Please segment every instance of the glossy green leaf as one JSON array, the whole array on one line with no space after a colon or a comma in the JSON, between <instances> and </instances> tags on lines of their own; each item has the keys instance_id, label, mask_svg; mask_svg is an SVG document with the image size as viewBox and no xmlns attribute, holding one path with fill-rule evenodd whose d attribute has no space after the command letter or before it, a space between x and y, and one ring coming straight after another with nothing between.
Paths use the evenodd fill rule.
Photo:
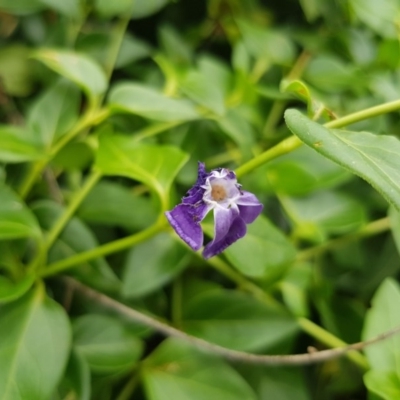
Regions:
<instances>
[{"instance_id":1,"label":"glossy green leaf","mask_svg":"<svg viewBox=\"0 0 400 400\"><path fill-rule=\"evenodd\" d=\"M170 0L136 0L133 4L132 20L133 19L138 19L146 17L151 15L157 12L163 8L168 2Z\"/></svg>"},{"instance_id":2,"label":"glossy green leaf","mask_svg":"<svg viewBox=\"0 0 400 400\"><path fill-rule=\"evenodd\" d=\"M256 396L250 387L238 373L225 362L211 355L206 354L197 350L192 346L172 338L166 340L147 358L142 373L146 392L148 400L163 400L167 398L177 400L208 400L213 399L236 400L255 400Z\"/></svg>"},{"instance_id":3,"label":"glossy green leaf","mask_svg":"<svg viewBox=\"0 0 400 400\"><path fill-rule=\"evenodd\" d=\"M0 49L0 73L3 91L12 96L27 96L32 90L33 83L32 62L29 58L31 53L31 49L25 46L18 44L7 46L3 45ZM10 0L10 6L12 7L11 2L18 7L18 1ZM5 0L0 0L0 11L2 8L2 3ZM27 0L34 5L35 1Z\"/></svg>"},{"instance_id":4,"label":"glossy green leaf","mask_svg":"<svg viewBox=\"0 0 400 400\"><path fill-rule=\"evenodd\" d=\"M104 181L97 184L81 204L78 213L79 217L85 221L94 224L100 224L108 226L117 226L122 227L130 231L134 231L146 228L157 219L157 211L154 205L149 198L136 195L128 188L117 183ZM101 203L97 200L101 198Z\"/></svg>"},{"instance_id":5,"label":"glossy green leaf","mask_svg":"<svg viewBox=\"0 0 400 400\"><path fill-rule=\"evenodd\" d=\"M102 135L100 139L99 147L97 155L96 165L103 174L108 175L126 176L132 179L137 180L151 187L160 197L164 202L168 197L168 192L175 176L186 162L188 158L187 154L175 147L170 146L150 145L146 145L138 143L131 137L119 135Z\"/></svg>"},{"instance_id":6,"label":"glossy green leaf","mask_svg":"<svg viewBox=\"0 0 400 400\"><path fill-rule=\"evenodd\" d=\"M81 354L77 351L73 349L65 373L64 378L59 391L64 396L63 398L70 396L74 396L74 400L90 400L91 392L91 378L89 365Z\"/></svg>"},{"instance_id":7,"label":"glossy green leaf","mask_svg":"<svg viewBox=\"0 0 400 400\"><path fill-rule=\"evenodd\" d=\"M32 237L38 238L42 235L39 226L35 217L32 213L13 191L4 184L0 184L0 240L23 238Z\"/></svg>"},{"instance_id":8,"label":"glossy green leaf","mask_svg":"<svg viewBox=\"0 0 400 400\"><path fill-rule=\"evenodd\" d=\"M195 102L216 114L221 115L225 113L224 96L222 88L220 86L222 82L217 82L220 84L210 84L210 77L198 71L190 70L180 81L180 89L184 94Z\"/></svg>"},{"instance_id":9,"label":"glossy green leaf","mask_svg":"<svg viewBox=\"0 0 400 400\"><path fill-rule=\"evenodd\" d=\"M59 138L68 131L76 121L78 116L78 111L80 100L78 91L72 84L63 80L61 80L46 90L43 94L33 105L28 116L27 126L33 132L33 136L45 147L49 147L55 139Z\"/></svg>"},{"instance_id":10,"label":"glossy green leaf","mask_svg":"<svg viewBox=\"0 0 400 400\"><path fill-rule=\"evenodd\" d=\"M400 380L398 372L383 371L369 370L364 376L364 380L365 384L369 391L379 396L379 399L388 400L396 400L400 398Z\"/></svg>"},{"instance_id":11,"label":"glossy green leaf","mask_svg":"<svg viewBox=\"0 0 400 400\"><path fill-rule=\"evenodd\" d=\"M126 298L138 297L143 296L157 289L171 280L187 266L191 256L187 249L180 244L170 235L166 233L161 233L153 238L132 248L128 254L124 266L122 281L122 296Z\"/></svg>"},{"instance_id":12,"label":"glossy green leaf","mask_svg":"<svg viewBox=\"0 0 400 400\"><path fill-rule=\"evenodd\" d=\"M379 287L372 300L372 307L368 310L364 324L363 335L363 340L368 340L382 333L400 326L400 315L398 312L398 305L400 302L400 288L397 282L388 277ZM373 370L386 371L398 371L398 365L400 365L400 335L394 335L387 339L371 346L366 347L364 351Z\"/></svg>"},{"instance_id":13,"label":"glossy green leaf","mask_svg":"<svg viewBox=\"0 0 400 400\"><path fill-rule=\"evenodd\" d=\"M39 138L35 137L33 133L26 128L8 125L0 125L0 140L1 144L0 149L0 161L8 163L17 163L42 159L44 155L44 150Z\"/></svg>"},{"instance_id":14,"label":"glossy green leaf","mask_svg":"<svg viewBox=\"0 0 400 400\"><path fill-rule=\"evenodd\" d=\"M48 263L57 261L94 248L99 245L97 239L87 226L76 217L72 217L50 250L48 256ZM105 259L100 257L82 264L72 272L72 273L82 281L99 290L110 292L118 292L120 285L120 281L108 264ZM32 205L32 209L39 221L43 229L47 231L51 228L64 211L62 206L54 202L47 200L43 200L37 202Z\"/></svg>"},{"instance_id":15,"label":"glossy green leaf","mask_svg":"<svg viewBox=\"0 0 400 400\"><path fill-rule=\"evenodd\" d=\"M81 16L83 9L81 0L40 0L40 2L63 15L73 18L78 18Z\"/></svg>"},{"instance_id":16,"label":"glossy green leaf","mask_svg":"<svg viewBox=\"0 0 400 400\"><path fill-rule=\"evenodd\" d=\"M348 171L316 152L305 146L303 146L269 163L266 168L266 177L274 192L294 196L305 195L318 189L334 187L349 180L352 176Z\"/></svg>"},{"instance_id":17,"label":"glossy green leaf","mask_svg":"<svg viewBox=\"0 0 400 400\"><path fill-rule=\"evenodd\" d=\"M91 97L103 94L107 88L107 81L105 73L97 63L85 54L76 53L71 51L61 50L43 49L35 52L35 57L42 62L48 67L62 76L71 80Z\"/></svg>"},{"instance_id":18,"label":"glossy green leaf","mask_svg":"<svg viewBox=\"0 0 400 400\"><path fill-rule=\"evenodd\" d=\"M15 302L2 306L0 310L2 322L0 326L0 356L1 360L0 381L0 399L5 400L40 400L49 399L60 380L68 359L71 333L68 319L62 307L46 296L44 287L40 284L33 290Z\"/></svg>"},{"instance_id":19,"label":"glossy green leaf","mask_svg":"<svg viewBox=\"0 0 400 400\"><path fill-rule=\"evenodd\" d=\"M146 118L162 121L168 121L191 120L199 118L199 115L192 104L183 99L174 99L167 97L153 88L148 87L135 83L120 84L112 89L108 99L110 109L115 112L123 112L136 114Z\"/></svg>"},{"instance_id":20,"label":"glossy green leaf","mask_svg":"<svg viewBox=\"0 0 400 400\"><path fill-rule=\"evenodd\" d=\"M9 279L5 277L0 275L0 304L5 303L16 300L22 296L30 289L37 278L32 274L27 275L17 282L14 282Z\"/></svg>"},{"instance_id":21,"label":"glossy green leaf","mask_svg":"<svg viewBox=\"0 0 400 400\"><path fill-rule=\"evenodd\" d=\"M366 213L362 203L346 194L333 191L318 191L303 197L281 197L281 201L286 212L292 220L295 225L295 230L294 234L305 239L320 241L326 240L330 234L342 234L356 230L366 223Z\"/></svg>"},{"instance_id":22,"label":"glossy green leaf","mask_svg":"<svg viewBox=\"0 0 400 400\"><path fill-rule=\"evenodd\" d=\"M294 337L298 330L296 320L287 313L273 309L246 294L227 290L209 291L192 298L184 305L182 326L186 332L222 346L244 351L258 351L267 349Z\"/></svg>"},{"instance_id":23,"label":"glossy green leaf","mask_svg":"<svg viewBox=\"0 0 400 400\"><path fill-rule=\"evenodd\" d=\"M74 340L74 347L87 361L92 371L98 373L116 373L124 371L132 367L138 360L142 353L142 342L127 329L120 320L109 316L92 314L87 314L75 320L73 324Z\"/></svg>"},{"instance_id":24,"label":"glossy green leaf","mask_svg":"<svg viewBox=\"0 0 400 400\"><path fill-rule=\"evenodd\" d=\"M296 110L288 110L285 114L286 123L290 130L309 146L328 158L334 161L351 172L361 177L367 181L376 189L390 202L394 204L396 208L400 209L400 160L398 156L400 152L400 141L395 137L383 135L377 135L367 132L356 132L328 129L309 119Z\"/></svg>"},{"instance_id":25,"label":"glossy green leaf","mask_svg":"<svg viewBox=\"0 0 400 400\"><path fill-rule=\"evenodd\" d=\"M291 243L287 240L283 233L271 224L264 216L260 216L251 224L247 226L247 233L245 237L239 240L227 249L224 253L233 266L246 276L257 278L263 278L268 280L275 279L285 272L287 266L294 258L295 254L295 250Z\"/></svg>"}]
</instances>

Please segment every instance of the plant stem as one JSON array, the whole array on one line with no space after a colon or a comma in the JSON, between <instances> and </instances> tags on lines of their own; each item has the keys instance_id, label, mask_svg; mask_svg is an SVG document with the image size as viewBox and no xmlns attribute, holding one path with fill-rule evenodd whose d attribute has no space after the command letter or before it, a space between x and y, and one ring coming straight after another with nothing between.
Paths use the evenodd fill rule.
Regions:
<instances>
[{"instance_id":1,"label":"plant stem","mask_svg":"<svg viewBox=\"0 0 400 400\"><path fill-rule=\"evenodd\" d=\"M132 139L135 141L139 141L144 139L150 137L154 136L162 132L185 123L187 121L175 121L171 122L165 122L151 125L141 130L136 132Z\"/></svg>"},{"instance_id":2,"label":"plant stem","mask_svg":"<svg viewBox=\"0 0 400 400\"><path fill-rule=\"evenodd\" d=\"M298 322L302 330L326 345L333 348L338 348L343 347L348 345L348 344L335 336L310 320L303 318L298 318ZM350 351L345 355L364 370L368 370L369 366L367 359L361 353L354 351Z\"/></svg>"},{"instance_id":3,"label":"plant stem","mask_svg":"<svg viewBox=\"0 0 400 400\"><path fill-rule=\"evenodd\" d=\"M334 249L344 245L352 241L374 235L387 231L390 227L390 221L388 217L387 217L374 221L361 228L360 230L338 238L330 240L326 242L299 252L296 258L297 261L303 261L313 257L319 254L328 250Z\"/></svg>"},{"instance_id":4,"label":"plant stem","mask_svg":"<svg viewBox=\"0 0 400 400\"><path fill-rule=\"evenodd\" d=\"M47 252L51 247L68 222L82 202L91 190L97 183L101 179L102 175L99 171L94 170L87 178L84 184L81 189L73 198L69 205L64 212L60 217L55 223L49 232L46 241L45 248Z\"/></svg>"},{"instance_id":5,"label":"plant stem","mask_svg":"<svg viewBox=\"0 0 400 400\"><path fill-rule=\"evenodd\" d=\"M138 244L152 237L163 230L167 226L161 217L157 222L146 229L142 231L118 240L113 241L95 248L75 255L68 258L57 261L46 268L39 274L42 277L49 277L76 267L84 263L100 257L108 255L128 248Z\"/></svg>"},{"instance_id":6,"label":"plant stem","mask_svg":"<svg viewBox=\"0 0 400 400\"><path fill-rule=\"evenodd\" d=\"M237 176L240 177L247 174L262 165L269 161L294 150L302 145L302 142L296 136L292 136L277 144L277 145L259 155L241 166L235 171ZM363 110L337 119L324 124L325 127L330 128L339 128L370 118L395 111L400 109L400 100L396 100L391 102L386 103Z\"/></svg>"}]
</instances>

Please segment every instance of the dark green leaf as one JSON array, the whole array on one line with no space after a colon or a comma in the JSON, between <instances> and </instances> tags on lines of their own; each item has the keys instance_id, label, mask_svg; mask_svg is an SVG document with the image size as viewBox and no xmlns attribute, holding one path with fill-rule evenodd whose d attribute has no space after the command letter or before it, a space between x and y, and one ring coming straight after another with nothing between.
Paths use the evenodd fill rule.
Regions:
<instances>
[{"instance_id":1,"label":"dark green leaf","mask_svg":"<svg viewBox=\"0 0 400 400\"><path fill-rule=\"evenodd\" d=\"M132 20L133 19L138 19L146 17L151 15L157 12L161 9L167 4L169 0L136 0L133 4Z\"/></svg>"},{"instance_id":2,"label":"dark green leaf","mask_svg":"<svg viewBox=\"0 0 400 400\"><path fill-rule=\"evenodd\" d=\"M29 274L17 282L13 282L7 278L0 275L0 304L5 303L16 300L22 296L30 289L34 282L35 282L36 278L33 274Z\"/></svg>"},{"instance_id":3,"label":"dark green leaf","mask_svg":"<svg viewBox=\"0 0 400 400\"><path fill-rule=\"evenodd\" d=\"M41 231L35 217L32 213L13 191L4 184L0 184L0 240L13 239L30 237L41 238Z\"/></svg>"},{"instance_id":4,"label":"dark green leaf","mask_svg":"<svg viewBox=\"0 0 400 400\"><path fill-rule=\"evenodd\" d=\"M246 276L261 278L272 280L277 278L285 272L288 264L294 259L295 251L293 246L279 230L274 227L265 217L259 216L256 221L247 226L248 231L245 237L241 239L228 248L224 253L233 266Z\"/></svg>"},{"instance_id":5,"label":"dark green leaf","mask_svg":"<svg viewBox=\"0 0 400 400\"><path fill-rule=\"evenodd\" d=\"M400 209L400 160L398 156L400 152L400 141L395 137L383 135L377 135L367 132L356 132L328 129L309 119L296 110L288 110L285 114L286 122L290 130L309 146L350 171L366 180L373 186L390 202Z\"/></svg>"},{"instance_id":6,"label":"dark green leaf","mask_svg":"<svg viewBox=\"0 0 400 400\"><path fill-rule=\"evenodd\" d=\"M53 393L62 375L68 359L71 333L68 319L62 307L46 296L44 288L40 283L36 288L15 302L0 307L2 322L0 326L0 356L1 360L0 383L1 398L5 400L20 400L24 399L35 400L49 399Z\"/></svg>"},{"instance_id":7,"label":"dark green leaf","mask_svg":"<svg viewBox=\"0 0 400 400\"><path fill-rule=\"evenodd\" d=\"M83 9L81 0L40 0L40 2L63 15L73 18L78 18L81 16Z\"/></svg>"},{"instance_id":8,"label":"dark green leaf","mask_svg":"<svg viewBox=\"0 0 400 400\"><path fill-rule=\"evenodd\" d=\"M213 399L236 400L256 400L256 395L240 375L229 365L217 358L200 352L191 346L174 339L167 339L147 358L143 371L143 376L146 392L149 400L163 400L167 398L177 400L208 400Z\"/></svg>"},{"instance_id":9,"label":"dark green leaf","mask_svg":"<svg viewBox=\"0 0 400 400\"><path fill-rule=\"evenodd\" d=\"M172 279L186 267L192 255L179 243L167 233L161 233L153 238L132 248L128 254L124 267L123 276L122 295L127 298L138 297L143 296L155 290Z\"/></svg>"},{"instance_id":10,"label":"dark green leaf","mask_svg":"<svg viewBox=\"0 0 400 400\"><path fill-rule=\"evenodd\" d=\"M193 335L222 346L244 351L258 351L267 349L292 338L298 331L296 320L287 313L273 309L249 296L238 292L226 290L213 290L195 296L185 303L182 326L189 333Z\"/></svg>"},{"instance_id":11,"label":"dark green leaf","mask_svg":"<svg viewBox=\"0 0 400 400\"><path fill-rule=\"evenodd\" d=\"M0 10L1 10L14 15L26 15L42 10L44 7L40 0L0 0Z\"/></svg>"},{"instance_id":12,"label":"dark green leaf","mask_svg":"<svg viewBox=\"0 0 400 400\"><path fill-rule=\"evenodd\" d=\"M177 148L170 146L146 145L138 143L131 137L119 135L101 135L100 140L96 163L97 167L106 175L126 176L139 181L151 187L160 197L164 204L167 200L169 190L175 176L186 162L188 158L187 154Z\"/></svg>"},{"instance_id":13,"label":"dark green leaf","mask_svg":"<svg viewBox=\"0 0 400 400\"><path fill-rule=\"evenodd\" d=\"M123 112L136 114L146 118L162 121L168 121L191 120L201 118L192 104L184 99L173 99L166 96L152 88L135 83L125 83L118 85L112 89L108 99L110 109L115 112Z\"/></svg>"},{"instance_id":14,"label":"dark green leaf","mask_svg":"<svg viewBox=\"0 0 400 400\"><path fill-rule=\"evenodd\" d=\"M77 350L87 361L92 371L98 373L115 373L125 371L134 365L140 357L142 352L142 342L136 337L117 319L107 316L91 314L86 315L78 318L73 324L74 338L74 346Z\"/></svg>"},{"instance_id":15,"label":"dark green leaf","mask_svg":"<svg viewBox=\"0 0 400 400\"><path fill-rule=\"evenodd\" d=\"M70 51L62 50L43 49L35 52L35 57L42 62L48 67L56 72L72 81L84 90L89 97L100 95L107 89L107 80L104 72L96 62L84 54L81 54Z\"/></svg>"}]
</instances>

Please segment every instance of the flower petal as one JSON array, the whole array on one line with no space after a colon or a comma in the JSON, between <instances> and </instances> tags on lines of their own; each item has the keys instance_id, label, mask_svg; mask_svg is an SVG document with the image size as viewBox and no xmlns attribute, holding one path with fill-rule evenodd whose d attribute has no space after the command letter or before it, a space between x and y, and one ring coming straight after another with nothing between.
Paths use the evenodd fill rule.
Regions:
<instances>
[{"instance_id":1,"label":"flower petal","mask_svg":"<svg viewBox=\"0 0 400 400\"><path fill-rule=\"evenodd\" d=\"M241 191L241 194L236 201L237 206L238 205L249 206L256 206L261 204L260 202L255 195L249 192L245 191Z\"/></svg>"},{"instance_id":2,"label":"flower petal","mask_svg":"<svg viewBox=\"0 0 400 400\"><path fill-rule=\"evenodd\" d=\"M263 209L263 204L258 204L260 205L248 206L244 206L240 205L238 206L239 210L240 216L246 224L250 224L251 223L259 216Z\"/></svg>"},{"instance_id":3,"label":"flower petal","mask_svg":"<svg viewBox=\"0 0 400 400\"><path fill-rule=\"evenodd\" d=\"M206 245L203 251L203 258L207 259L216 255L223 251L229 246L239 239L245 236L247 230L245 222L236 214L235 214L229 228L228 232L222 238L216 235L213 241Z\"/></svg>"},{"instance_id":4,"label":"flower petal","mask_svg":"<svg viewBox=\"0 0 400 400\"><path fill-rule=\"evenodd\" d=\"M190 205L180 204L170 211L167 211L165 214L169 222L178 235L183 240L195 251L199 250L203 244L203 233L199 222L204 218L206 213L204 209L199 211L200 207L197 208Z\"/></svg>"},{"instance_id":5,"label":"flower petal","mask_svg":"<svg viewBox=\"0 0 400 400\"><path fill-rule=\"evenodd\" d=\"M202 200L203 196L205 190L202 187L206 181L206 179L208 175L205 169L205 164L201 162L198 162L198 175L196 183L193 186L186 194L184 198L182 199L182 203L195 205L197 203Z\"/></svg>"}]
</instances>

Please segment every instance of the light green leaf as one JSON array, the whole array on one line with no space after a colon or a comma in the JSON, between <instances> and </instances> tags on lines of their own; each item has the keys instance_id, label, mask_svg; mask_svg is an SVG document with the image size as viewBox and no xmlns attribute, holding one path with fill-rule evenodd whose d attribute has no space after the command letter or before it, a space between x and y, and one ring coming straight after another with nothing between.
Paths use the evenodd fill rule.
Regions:
<instances>
[{"instance_id":1,"label":"light green leaf","mask_svg":"<svg viewBox=\"0 0 400 400\"><path fill-rule=\"evenodd\" d=\"M34 13L43 9L44 7L40 0L0 0L0 10L1 10L14 15L26 15Z\"/></svg>"},{"instance_id":2,"label":"light green leaf","mask_svg":"<svg viewBox=\"0 0 400 400\"><path fill-rule=\"evenodd\" d=\"M96 165L103 174L108 175L126 176L139 181L149 186L160 196L161 200L165 202L167 200L170 187L176 175L188 159L188 155L177 148L171 146L149 145L139 144L131 137L119 135L104 135L100 137Z\"/></svg>"},{"instance_id":3,"label":"light green leaf","mask_svg":"<svg viewBox=\"0 0 400 400\"><path fill-rule=\"evenodd\" d=\"M152 47L147 43L133 36L128 33L126 33L122 41L118 56L115 64L115 68L121 68L129 65L137 61L147 57L151 56L152 52ZM107 0L107 4L111 3Z\"/></svg>"},{"instance_id":4,"label":"light green leaf","mask_svg":"<svg viewBox=\"0 0 400 400\"><path fill-rule=\"evenodd\" d=\"M78 211L79 217L88 222L95 224L99 224L109 226L119 226L131 231L135 231L143 229L147 227L157 219L157 209L148 197L136 195L128 188L117 183L104 181L97 184L92 190L82 203ZM101 203L97 200L101 198Z\"/></svg>"},{"instance_id":5,"label":"light green leaf","mask_svg":"<svg viewBox=\"0 0 400 400\"><path fill-rule=\"evenodd\" d=\"M375 188L390 202L394 204L396 208L400 210L400 160L398 156L400 152L400 140L394 137L383 135L377 135L367 132L356 132L328 129L302 115L298 110L288 110L285 114L286 123L290 130L309 146L328 158L369 182Z\"/></svg>"},{"instance_id":6,"label":"light green leaf","mask_svg":"<svg viewBox=\"0 0 400 400\"><path fill-rule=\"evenodd\" d=\"M180 244L170 235L166 233L161 233L153 238L132 248L128 254L124 267L123 275L122 296L126 298L138 297L143 296L155 290L171 280L187 266L191 256L187 249Z\"/></svg>"},{"instance_id":7,"label":"light green leaf","mask_svg":"<svg viewBox=\"0 0 400 400\"><path fill-rule=\"evenodd\" d=\"M41 237L41 231L34 215L10 188L3 184L0 184L0 240L14 239L21 238L33 237L37 238Z\"/></svg>"},{"instance_id":8,"label":"light green leaf","mask_svg":"<svg viewBox=\"0 0 400 400\"><path fill-rule=\"evenodd\" d=\"M167 97L153 88L134 83L126 83L118 85L112 89L108 99L110 109L115 112L124 112L136 114L146 118L162 121L168 121L191 120L200 118L193 105L184 99L174 99Z\"/></svg>"},{"instance_id":9,"label":"light green leaf","mask_svg":"<svg viewBox=\"0 0 400 400\"><path fill-rule=\"evenodd\" d=\"M398 283L388 277L379 287L372 300L372 307L368 311L365 320L363 331L362 340L367 340L396 327L400 326L400 315L398 311L398 304L400 304L400 289ZM372 346L365 347L364 351L373 370L386 371L396 371L399 373L398 367L400 364L400 335L395 335Z\"/></svg>"},{"instance_id":10,"label":"light green leaf","mask_svg":"<svg viewBox=\"0 0 400 400\"><path fill-rule=\"evenodd\" d=\"M364 380L365 384L369 391L379 396L379 399L388 400L398 400L400 397L400 379L398 373L395 372L385 371L369 370L364 376Z\"/></svg>"},{"instance_id":11,"label":"light green leaf","mask_svg":"<svg viewBox=\"0 0 400 400\"><path fill-rule=\"evenodd\" d=\"M28 129L9 125L0 125L0 140L1 144L0 149L0 161L8 163L18 163L42 159L45 155L43 147L38 138L35 138L33 132L29 131Z\"/></svg>"},{"instance_id":12,"label":"light green leaf","mask_svg":"<svg viewBox=\"0 0 400 400\"><path fill-rule=\"evenodd\" d=\"M366 223L366 214L362 203L344 193L340 193L333 191L318 191L303 197L280 197L283 206L286 212L291 218L295 225L295 235L302 238L318 241L326 240L330 234L342 234L356 230Z\"/></svg>"},{"instance_id":13,"label":"light green leaf","mask_svg":"<svg viewBox=\"0 0 400 400\"><path fill-rule=\"evenodd\" d=\"M271 224L265 217L261 215L251 224L247 226L247 233L245 237L237 241L224 252L229 261L242 273L247 276L267 279L268 280L273 280L277 278L286 271L287 265L295 258L295 250L291 243L287 240L284 234Z\"/></svg>"},{"instance_id":14,"label":"light green leaf","mask_svg":"<svg viewBox=\"0 0 400 400\"><path fill-rule=\"evenodd\" d=\"M157 12L161 9L167 4L169 0L135 0L133 4L132 20L133 19L138 19L146 17L151 15Z\"/></svg>"},{"instance_id":15,"label":"light green leaf","mask_svg":"<svg viewBox=\"0 0 400 400\"><path fill-rule=\"evenodd\" d=\"M256 400L255 394L242 377L231 367L223 361L215 357L201 352L189 345L175 339L167 339L147 358L142 372L146 392L148 400L163 400L167 399L182 400L209 400L213 399L234 400Z\"/></svg>"},{"instance_id":16,"label":"light green leaf","mask_svg":"<svg viewBox=\"0 0 400 400\"><path fill-rule=\"evenodd\" d=\"M42 62L48 67L63 76L69 79L79 86L90 97L100 95L106 91L107 87L107 80L104 72L96 62L84 54L81 54L70 51L64 51L48 49L43 49L35 52L35 57Z\"/></svg>"},{"instance_id":17,"label":"light green leaf","mask_svg":"<svg viewBox=\"0 0 400 400\"><path fill-rule=\"evenodd\" d=\"M87 361L92 371L98 373L116 373L124 371L132 367L138 360L142 353L142 342L130 332L118 319L108 316L92 314L88 314L75 320L73 325L74 339L74 347Z\"/></svg>"},{"instance_id":18,"label":"light green leaf","mask_svg":"<svg viewBox=\"0 0 400 400\"><path fill-rule=\"evenodd\" d=\"M195 296L184 304L182 325L185 331L192 335L229 348L245 351L258 351L268 349L293 338L298 331L298 326L295 319L285 312L271 308L248 295L230 290L213 290Z\"/></svg>"},{"instance_id":19,"label":"light green leaf","mask_svg":"<svg viewBox=\"0 0 400 400\"><path fill-rule=\"evenodd\" d=\"M81 16L83 10L81 0L40 0L40 2L63 15L73 18L77 18Z\"/></svg>"},{"instance_id":20,"label":"light green leaf","mask_svg":"<svg viewBox=\"0 0 400 400\"><path fill-rule=\"evenodd\" d=\"M29 58L31 54L31 49L25 46L17 44L6 46L3 45L0 49L0 74L3 90L8 94L12 96L26 96L31 93L32 87L33 73L32 66L32 62ZM2 8L2 3L5 0L0 0L0 11ZM18 8L18 2L11 0L13 4L15 4Z\"/></svg>"},{"instance_id":21,"label":"light green leaf","mask_svg":"<svg viewBox=\"0 0 400 400\"><path fill-rule=\"evenodd\" d=\"M25 294L29 290L37 278L32 274L27 275L17 282L13 282L5 277L0 275L0 303L7 303L15 300L19 298Z\"/></svg>"},{"instance_id":22,"label":"light green leaf","mask_svg":"<svg viewBox=\"0 0 400 400\"><path fill-rule=\"evenodd\" d=\"M60 380L68 359L71 335L68 319L62 307L46 296L44 287L40 284L33 290L17 301L1 307L0 342L0 357L1 361L0 380L0 400L40 400L49 399Z\"/></svg>"},{"instance_id":23,"label":"light green leaf","mask_svg":"<svg viewBox=\"0 0 400 400\"><path fill-rule=\"evenodd\" d=\"M33 105L28 115L28 119L27 124L29 129L33 132L33 136L41 143L43 147L48 147L52 144L53 140L58 138L65 134L77 119L79 104L79 94L76 88L71 83L61 80L50 87Z\"/></svg>"},{"instance_id":24,"label":"light green leaf","mask_svg":"<svg viewBox=\"0 0 400 400\"><path fill-rule=\"evenodd\" d=\"M95 0L94 5L96 12L102 17L107 18L117 16L129 11L130 8L132 8L132 4L137 0L115 0L111 1L107 0Z\"/></svg>"}]
</instances>

